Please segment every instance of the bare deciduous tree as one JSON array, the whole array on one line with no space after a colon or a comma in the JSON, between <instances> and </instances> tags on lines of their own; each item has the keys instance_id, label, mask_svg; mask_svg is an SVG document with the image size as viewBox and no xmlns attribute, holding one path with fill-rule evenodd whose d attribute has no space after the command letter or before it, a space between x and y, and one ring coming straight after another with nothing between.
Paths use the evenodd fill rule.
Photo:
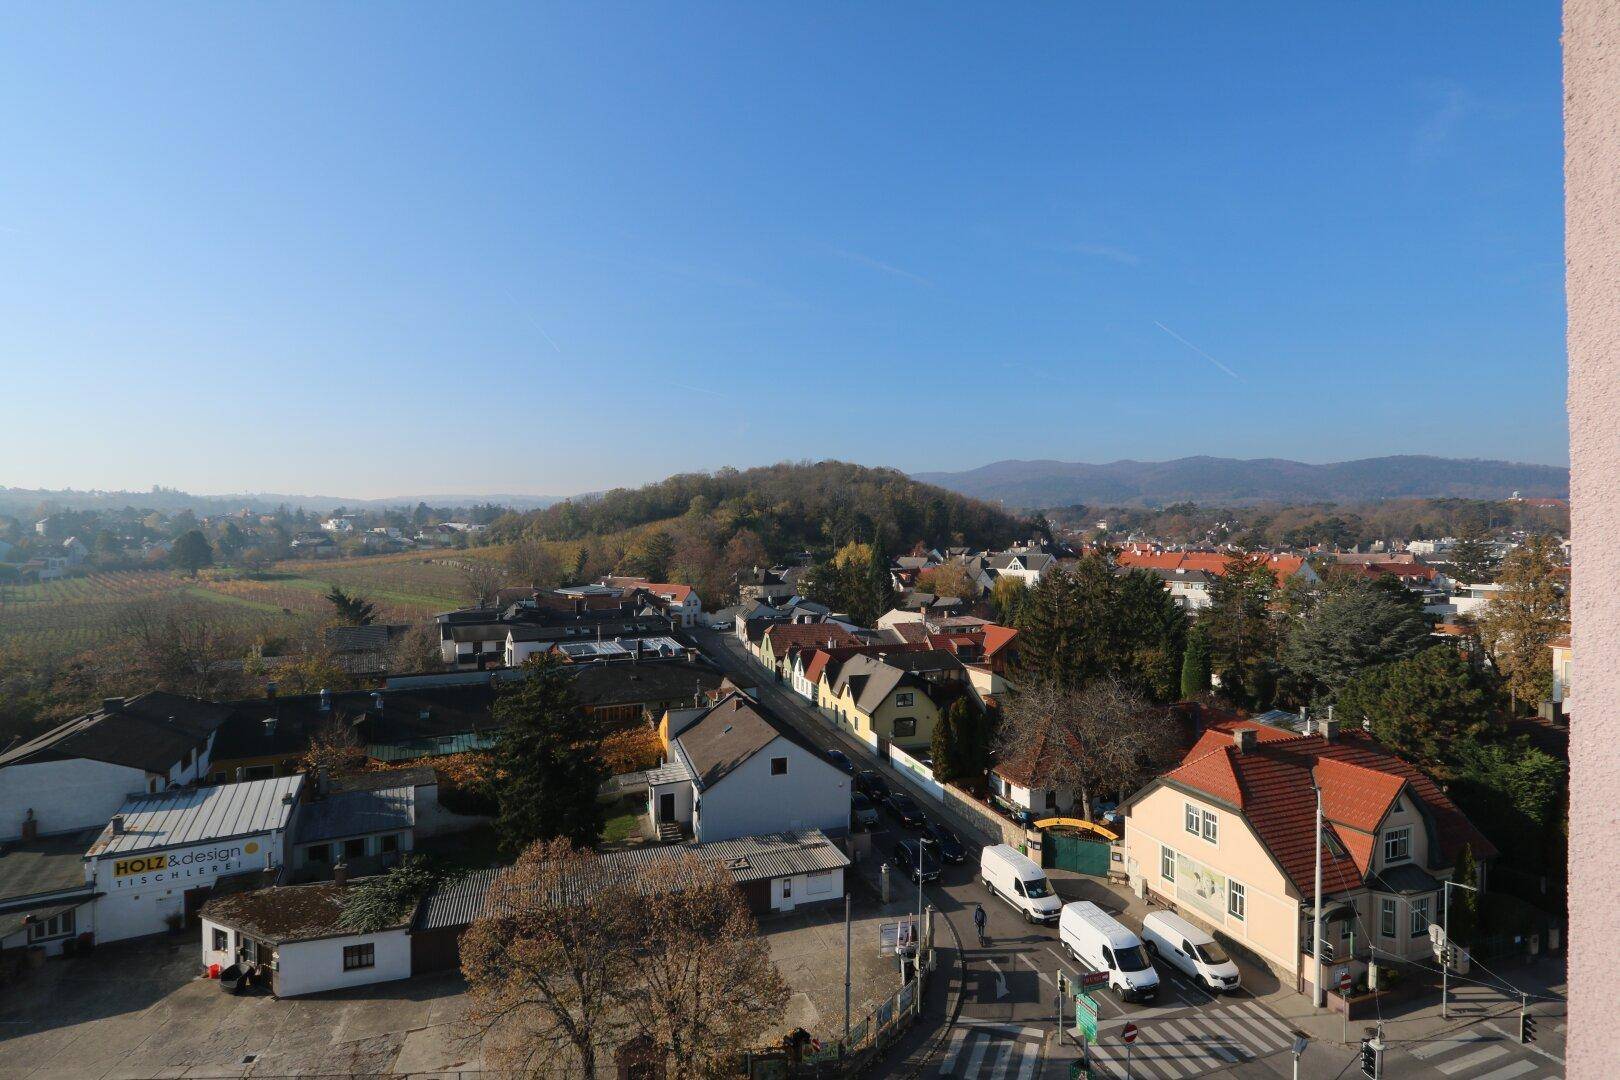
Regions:
<instances>
[{"instance_id":1,"label":"bare deciduous tree","mask_svg":"<svg viewBox=\"0 0 1620 1080\"><path fill-rule=\"evenodd\" d=\"M250 647L244 635L217 617L211 606L195 601L152 600L132 605L122 620L120 643L132 673L155 688L212 700L230 696L239 690L243 681L242 661Z\"/></svg>"},{"instance_id":2,"label":"bare deciduous tree","mask_svg":"<svg viewBox=\"0 0 1620 1080\"><path fill-rule=\"evenodd\" d=\"M387 659L388 669L391 673L432 672L442 670L443 662L438 626L434 622L416 621L390 645Z\"/></svg>"},{"instance_id":3,"label":"bare deciduous tree","mask_svg":"<svg viewBox=\"0 0 1620 1080\"><path fill-rule=\"evenodd\" d=\"M1008 701L998 730L998 748L1003 761L1028 761L1032 781L1042 786L1069 786L1076 790L1085 814L1090 815L1093 795L1105 792L1122 795L1133 789L1147 774L1170 763L1178 747L1177 726L1167 710L1155 707L1125 682L1111 676L1097 679L1078 690L1050 678L1026 681Z\"/></svg>"},{"instance_id":4,"label":"bare deciduous tree","mask_svg":"<svg viewBox=\"0 0 1620 1080\"><path fill-rule=\"evenodd\" d=\"M468 929L461 941L462 970L468 982L472 1019L485 1035L485 1052L499 1069L521 1077L597 1076L599 1058L628 1031L628 1016L621 1004L634 971L632 929L626 924L638 905L602 873L599 857L559 839L532 846L492 884L486 905L487 914Z\"/></svg>"},{"instance_id":5,"label":"bare deciduous tree","mask_svg":"<svg viewBox=\"0 0 1620 1080\"><path fill-rule=\"evenodd\" d=\"M506 566L514 580L538 589L554 587L562 582L563 570L559 562L541 541L527 536L516 541L509 547L506 558Z\"/></svg>"},{"instance_id":6,"label":"bare deciduous tree","mask_svg":"<svg viewBox=\"0 0 1620 1080\"><path fill-rule=\"evenodd\" d=\"M493 601L496 591L506 582L507 572L505 568L495 564L478 560L469 559L461 564L464 593L475 607L486 607Z\"/></svg>"},{"instance_id":7,"label":"bare deciduous tree","mask_svg":"<svg viewBox=\"0 0 1620 1080\"><path fill-rule=\"evenodd\" d=\"M669 1053L669 1076L676 1079L716 1075L736 1055L751 1046L779 1019L789 996L740 890L722 864L687 853L683 858L659 865L643 884L651 893L641 902L636 919L639 944L632 1011L648 1036Z\"/></svg>"}]
</instances>

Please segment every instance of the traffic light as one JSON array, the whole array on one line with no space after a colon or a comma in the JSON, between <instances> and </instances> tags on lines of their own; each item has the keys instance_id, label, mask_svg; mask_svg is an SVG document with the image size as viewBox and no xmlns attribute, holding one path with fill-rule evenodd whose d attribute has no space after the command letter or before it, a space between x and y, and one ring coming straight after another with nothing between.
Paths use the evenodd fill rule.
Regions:
<instances>
[{"instance_id":1,"label":"traffic light","mask_svg":"<svg viewBox=\"0 0 1620 1080\"><path fill-rule=\"evenodd\" d=\"M1066 973L1060 970L1057 974L1057 991L1060 996L1068 996L1070 992L1069 982Z\"/></svg>"},{"instance_id":2,"label":"traffic light","mask_svg":"<svg viewBox=\"0 0 1620 1080\"><path fill-rule=\"evenodd\" d=\"M1360 1065L1363 1075L1371 1080L1378 1080L1379 1070L1378 1049L1372 1039L1363 1039L1360 1045Z\"/></svg>"},{"instance_id":3,"label":"traffic light","mask_svg":"<svg viewBox=\"0 0 1620 1080\"><path fill-rule=\"evenodd\" d=\"M1524 1010L1520 1017L1520 1042L1527 1044L1533 1043L1536 1036L1534 1015Z\"/></svg>"}]
</instances>

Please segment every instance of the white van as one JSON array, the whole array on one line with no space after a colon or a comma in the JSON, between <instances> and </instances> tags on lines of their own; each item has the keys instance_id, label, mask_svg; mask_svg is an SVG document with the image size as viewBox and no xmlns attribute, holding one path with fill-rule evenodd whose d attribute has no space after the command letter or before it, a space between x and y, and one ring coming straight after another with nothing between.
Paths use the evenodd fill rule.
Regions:
<instances>
[{"instance_id":1,"label":"white van","mask_svg":"<svg viewBox=\"0 0 1620 1080\"><path fill-rule=\"evenodd\" d=\"M981 883L994 894L1001 896L1030 922L1051 923L1058 919L1062 904L1039 865L1009 845L1000 844L983 847L981 854Z\"/></svg>"},{"instance_id":2,"label":"white van","mask_svg":"<svg viewBox=\"0 0 1620 1080\"><path fill-rule=\"evenodd\" d=\"M1189 976L1196 982L1215 992L1236 991L1240 985L1240 972L1236 965L1209 933L1200 929L1173 912L1155 911L1144 917L1141 936L1150 952Z\"/></svg>"},{"instance_id":3,"label":"white van","mask_svg":"<svg viewBox=\"0 0 1620 1080\"><path fill-rule=\"evenodd\" d=\"M1063 906L1059 923L1060 939L1070 957L1094 972L1108 972L1108 985L1123 1000L1151 1002L1158 996L1159 980L1151 961L1139 938L1092 902L1075 902Z\"/></svg>"}]
</instances>

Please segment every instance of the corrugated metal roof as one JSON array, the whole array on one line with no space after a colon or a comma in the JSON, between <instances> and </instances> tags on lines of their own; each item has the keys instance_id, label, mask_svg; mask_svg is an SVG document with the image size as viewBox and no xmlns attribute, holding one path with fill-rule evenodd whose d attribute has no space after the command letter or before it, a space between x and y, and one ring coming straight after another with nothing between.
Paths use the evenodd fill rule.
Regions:
<instances>
[{"instance_id":1,"label":"corrugated metal roof","mask_svg":"<svg viewBox=\"0 0 1620 1080\"><path fill-rule=\"evenodd\" d=\"M603 855L600 863L612 878L631 884L643 871L691 853L706 861L716 861L724 864L738 884L766 879L835 869L849 865L850 861L841 849L817 829L769 834L701 844L647 846Z\"/></svg>"},{"instance_id":2,"label":"corrugated metal roof","mask_svg":"<svg viewBox=\"0 0 1620 1080\"><path fill-rule=\"evenodd\" d=\"M489 886L505 868L495 867L472 871L461 877L441 884L425 898L413 926L413 933L469 924L484 914Z\"/></svg>"},{"instance_id":3,"label":"corrugated metal roof","mask_svg":"<svg viewBox=\"0 0 1620 1080\"><path fill-rule=\"evenodd\" d=\"M300 809L296 842L305 843L412 828L415 820L415 785L405 785L388 788L339 792L303 804Z\"/></svg>"},{"instance_id":4,"label":"corrugated metal roof","mask_svg":"<svg viewBox=\"0 0 1620 1080\"><path fill-rule=\"evenodd\" d=\"M99 857L195 843L285 829L292 814L304 776L292 776L198 788L174 789L155 794L134 796L127 800L117 813L124 818L124 832L114 835L110 822L87 854Z\"/></svg>"},{"instance_id":5,"label":"corrugated metal roof","mask_svg":"<svg viewBox=\"0 0 1620 1080\"><path fill-rule=\"evenodd\" d=\"M677 760L672 760L642 774L646 784L651 786L690 781L691 774L684 764Z\"/></svg>"}]
</instances>

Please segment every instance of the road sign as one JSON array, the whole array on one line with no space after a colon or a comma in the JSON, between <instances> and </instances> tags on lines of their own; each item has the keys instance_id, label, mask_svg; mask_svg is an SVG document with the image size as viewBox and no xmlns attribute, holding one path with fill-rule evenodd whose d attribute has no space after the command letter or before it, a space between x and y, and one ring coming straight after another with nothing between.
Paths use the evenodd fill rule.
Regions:
<instances>
[{"instance_id":1,"label":"road sign","mask_svg":"<svg viewBox=\"0 0 1620 1080\"><path fill-rule=\"evenodd\" d=\"M1350 971L1347 967L1341 967L1337 974L1338 988L1341 994L1348 994L1352 987L1353 983L1352 977Z\"/></svg>"},{"instance_id":2,"label":"road sign","mask_svg":"<svg viewBox=\"0 0 1620 1080\"><path fill-rule=\"evenodd\" d=\"M1075 996L1076 1027L1082 1034L1083 1042L1089 1045L1097 1041L1098 1006L1095 1000L1082 991Z\"/></svg>"},{"instance_id":3,"label":"road sign","mask_svg":"<svg viewBox=\"0 0 1620 1080\"><path fill-rule=\"evenodd\" d=\"M1089 987L1103 985L1107 983L1109 976L1108 971L1098 971L1096 972L1087 972L1082 975L1082 986Z\"/></svg>"},{"instance_id":4,"label":"road sign","mask_svg":"<svg viewBox=\"0 0 1620 1080\"><path fill-rule=\"evenodd\" d=\"M1138 1029L1134 1023L1127 1023L1121 1031L1121 1037L1124 1042L1128 1044L1134 1043L1138 1033Z\"/></svg>"}]
</instances>

